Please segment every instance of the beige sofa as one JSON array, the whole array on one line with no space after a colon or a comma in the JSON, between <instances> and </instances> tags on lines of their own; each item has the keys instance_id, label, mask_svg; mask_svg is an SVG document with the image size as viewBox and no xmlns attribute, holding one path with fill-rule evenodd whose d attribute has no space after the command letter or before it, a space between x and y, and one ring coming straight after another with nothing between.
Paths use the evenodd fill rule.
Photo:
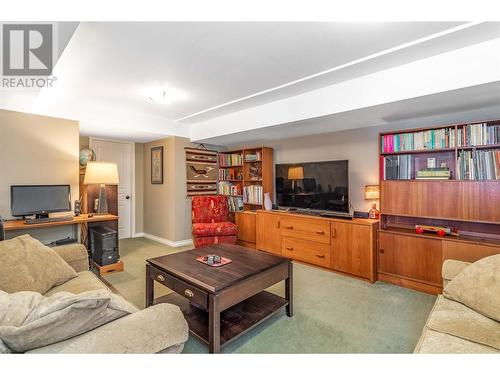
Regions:
<instances>
[{"instance_id":1,"label":"beige sofa","mask_svg":"<svg viewBox=\"0 0 500 375\"><path fill-rule=\"evenodd\" d=\"M460 303L439 295L431 312L415 349L414 353L429 354L434 353L438 354L451 353L461 354L466 353L500 353L500 323L477 312ZM453 260L446 260L442 266L443 288L470 263Z\"/></svg>"},{"instance_id":2,"label":"beige sofa","mask_svg":"<svg viewBox=\"0 0 500 375\"><path fill-rule=\"evenodd\" d=\"M188 327L182 313L178 307L170 304L158 304L143 310L132 307L136 312L111 322L78 336L50 345L32 350L26 353L180 353L188 337ZM62 291L76 293L99 289L109 289L93 272L89 271L87 251L83 245L75 244L53 248L78 274L79 276L49 290L45 295L49 296Z\"/></svg>"}]
</instances>

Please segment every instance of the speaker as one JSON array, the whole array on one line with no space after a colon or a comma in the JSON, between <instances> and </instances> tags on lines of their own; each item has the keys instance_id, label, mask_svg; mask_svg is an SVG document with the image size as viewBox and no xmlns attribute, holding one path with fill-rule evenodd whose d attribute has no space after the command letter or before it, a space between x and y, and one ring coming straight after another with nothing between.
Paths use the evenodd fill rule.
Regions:
<instances>
[{"instance_id":1,"label":"speaker","mask_svg":"<svg viewBox=\"0 0 500 375\"><path fill-rule=\"evenodd\" d=\"M103 266L116 263L119 259L118 246L118 235L117 231L103 226L97 226L89 228L89 233L90 247L92 258L95 262L101 266Z\"/></svg>"},{"instance_id":2,"label":"speaker","mask_svg":"<svg viewBox=\"0 0 500 375\"><path fill-rule=\"evenodd\" d=\"M5 232L3 223L3 219L1 215L0 216L0 241L4 240L5 238Z\"/></svg>"}]
</instances>

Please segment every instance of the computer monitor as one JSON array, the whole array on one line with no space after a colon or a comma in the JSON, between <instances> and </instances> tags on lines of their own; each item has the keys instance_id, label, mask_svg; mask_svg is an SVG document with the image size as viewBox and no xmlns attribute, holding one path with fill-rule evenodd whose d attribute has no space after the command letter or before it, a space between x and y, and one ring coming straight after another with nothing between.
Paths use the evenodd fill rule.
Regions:
<instances>
[{"instance_id":1,"label":"computer monitor","mask_svg":"<svg viewBox=\"0 0 500 375\"><path fill-rule=\"evenodd\" d=\"M48 213L71 211L71 193L69 185L11 185L11 212L12 216L19 217L34 215L38 218L48 217Z\"/></svg>"}]
</instances>

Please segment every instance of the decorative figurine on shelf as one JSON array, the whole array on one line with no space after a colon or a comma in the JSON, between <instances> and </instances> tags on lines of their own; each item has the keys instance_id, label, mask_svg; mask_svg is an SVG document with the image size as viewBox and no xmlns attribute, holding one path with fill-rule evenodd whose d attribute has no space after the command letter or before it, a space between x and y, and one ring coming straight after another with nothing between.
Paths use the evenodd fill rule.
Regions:
<instances>
[{"instance_id":1,"label":"decorative figurine on shelf","mask_svg":"<svg viewBox=\"0 0 500 375\"><path fill-rule=\"evenodd\" d=\"M451 227L434 226L422 225L415 225L415 232L418 234L422 234L426 232L436 233L438 236L443 237L447 235L459 236L459 232L458 232L457 228Z\"/></svg>"}]
</instances>

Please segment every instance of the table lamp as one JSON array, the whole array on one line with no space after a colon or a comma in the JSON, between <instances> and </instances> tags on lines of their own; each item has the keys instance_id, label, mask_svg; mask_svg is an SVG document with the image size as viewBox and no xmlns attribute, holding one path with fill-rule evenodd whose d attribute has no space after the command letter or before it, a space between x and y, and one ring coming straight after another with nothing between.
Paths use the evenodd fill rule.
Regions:
<instances>
[{"instance_id":1,"label":"table lamp","mask_svg":"<svg viewBox=\"0 0 500 375\"><path fill-rule=\"evenodd\" d=\"M366 185L365 188L365 200L372 200L372 207L369 212L369 218L372 219L379 219L380 215L380 211L377 209L375 200L378 200L380 196L380 186L378 185Z\"/></svg>"},{"instance_id":2,"label":"table lamp","mask_svg":"<svg viewBox=\"0 0 500 375\"><path fill-rule=\"evenodd\" d=\"M292 181L292 191L295 192L296 184L296 180L300 180L304 179L304 176L303 167L299 166L297 167L290 167L288 170L288 179Z\"/></svg>"},{"instance_id":3,"label":"table lamp","mask_svg":"<svg viewBox=\"0 0 500 375\"><path fill-rule=\"evenodd\" d=\"M100 186L98 205L96 214L103 215L108 213L108 208L106 194L106 184L111 185L119 185L119 179L117 166L115 163L105 162L89 162L86 167L86 171L84 181L84 185L99 184Z\"/></svg>"}]
</instances>

